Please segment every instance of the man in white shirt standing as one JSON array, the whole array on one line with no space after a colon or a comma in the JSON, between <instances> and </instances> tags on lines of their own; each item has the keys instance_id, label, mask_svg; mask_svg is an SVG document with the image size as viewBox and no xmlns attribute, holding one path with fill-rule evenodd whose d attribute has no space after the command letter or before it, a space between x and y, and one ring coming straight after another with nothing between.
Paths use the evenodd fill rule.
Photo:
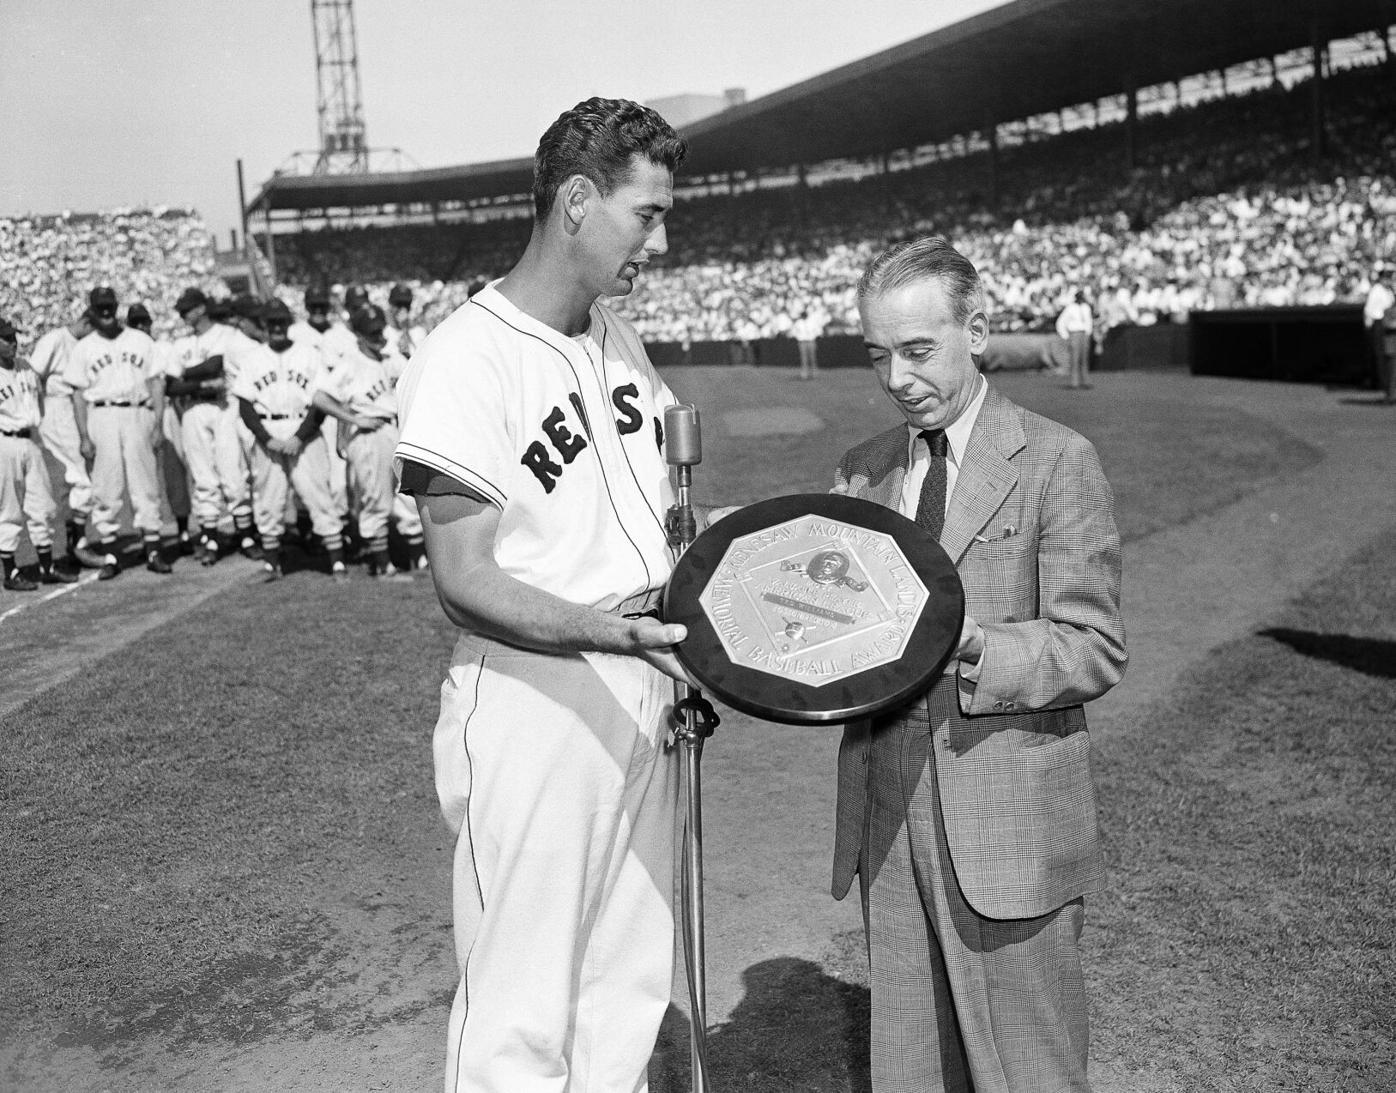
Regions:
<instances>
[{"instance_id":1,"label":"man in white shirt standing","mask_svg":"<svg viewBox=\"0 0 1396 1093\"><path fill-rule=\"evenodd\" d=\"M1056 333L1068 343L1069 365L1069 387L1076 389L1089 389L1091 385L1088 380L1093 320L1091 309L1085 301L1085 293L1076 289L1071 300L1060 314L1056 323Z\"/></svg>"},{"instance_id":2,"label":"man in white shirt standing","mask_svg":"<svg viewBox=\"0 0 1396 1093\"><path fill-rule=\"evenodd\" d=\"M1364 323L1367 327L1379 386L1386 404L1396 404L1396 368L1387 344L1389 330L1396 329L1396 295L1390 285L1391 271L1379 263L1374 268L1372 282L1364 306Z\"/></svg>"}]
</instances>

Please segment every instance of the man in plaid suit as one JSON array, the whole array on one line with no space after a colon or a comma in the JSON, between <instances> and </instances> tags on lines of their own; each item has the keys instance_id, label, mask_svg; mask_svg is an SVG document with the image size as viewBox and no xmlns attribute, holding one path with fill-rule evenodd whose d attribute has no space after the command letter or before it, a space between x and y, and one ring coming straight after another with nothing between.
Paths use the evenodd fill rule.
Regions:
<instances>
[{"instance_id":1,"label":"man in plaid suit","mask_svg":"<svg viewBox=\"0 0 1396 1093\"><path fill-rule=\"evenodd\" d=\"M878 1093L972 1090L981 1093L1087 1090L1087 1016L1079 953L1084 894L1102 886L1102 870L1083 703L1100 696L1121 679L1126 661L1120 609L1121 552L1109 487L1093 446L1077 433L1011 403L989 387L975 364L989 337L978 271L941 238L899 244L873 261L858 287L862 329L878 381L908 422L849 450L838 468L835 491L875 501L916 519L947 550L965 586L967 618L950 664L925 695L892 715L847 726L840 752L833 894L841 899L859 874L871 965L873 1090Z\"/></svg>"}]
</instances>

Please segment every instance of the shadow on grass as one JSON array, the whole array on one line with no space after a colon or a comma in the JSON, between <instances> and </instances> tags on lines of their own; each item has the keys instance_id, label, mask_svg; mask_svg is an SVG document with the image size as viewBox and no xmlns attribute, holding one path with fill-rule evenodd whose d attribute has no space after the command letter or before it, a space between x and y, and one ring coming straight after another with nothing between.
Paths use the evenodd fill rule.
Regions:
<instances>
[{"instance_id":1,"label":"shadow on grass","mask_svg":"<svg viewBox=\"0 0 1396 1093\"><path fill-rule=\"evenodd\" d=\"M870 1093L868 1042L869 998L868 988L847 983L827 974L819 965L799 958L783 957L755 963L742 974L746 993L726 1023L711 1028L708 1037L709 1086L725 1091L781 1091L785 1093ZM672 1006L665 1015L650 1076L652 1093L682 1093L690 1089L690 1026L687 1017Z\"/></svg>"},{"instance_id":2,"label":"shadow on grass","mask_svg":"<svg viewBox=\"0 0 1396 1093\"><path fill-rule=\"evenodd\" d=\"M1287 628L1270 628L1259 632L1259 636L1270 638L1286 645L1302 655L1331 662L1379 679L1396 679L1396 641L1372 638L1364 638Z\"/></svg>"}]
</instances>

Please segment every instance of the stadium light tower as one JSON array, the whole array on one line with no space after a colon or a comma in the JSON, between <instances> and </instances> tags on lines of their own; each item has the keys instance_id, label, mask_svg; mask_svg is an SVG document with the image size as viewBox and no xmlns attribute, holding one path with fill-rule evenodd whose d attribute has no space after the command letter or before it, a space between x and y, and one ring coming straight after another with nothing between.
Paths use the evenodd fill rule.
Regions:
<instances>
[{"instance_id":1,"label":"stadium light tower","mask_svg":"<svg viewBox=\"0 0 1396 1093\"><path fill-rule=\"evenodd\" d=\"M318 86L319 150L314 170L316 174L367 172L369 168L369 155L363 111L352 0L311 0Z\"/></svg>"}]
</instances>

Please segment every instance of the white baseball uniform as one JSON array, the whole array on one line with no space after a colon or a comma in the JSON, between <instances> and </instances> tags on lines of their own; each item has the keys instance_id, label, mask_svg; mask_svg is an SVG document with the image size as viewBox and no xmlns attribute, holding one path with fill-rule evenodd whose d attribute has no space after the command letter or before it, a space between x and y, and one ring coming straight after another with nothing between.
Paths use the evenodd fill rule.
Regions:
<instances>
[{"instance_id":1,"label":"white baseball uniform","mask_svg":"<svg viewBox=\"0 0 1396 1093\"><path fill-rule=\"evenodd\" d=\"M341 356L334 370L324 370L319 387L357 415L381 420L385 424L373 430L355 430L341 421L338 425L348 435L341 445L348 467L349 486L358 506L357 520L359 536L369 551L387 550L390 516L403 514L401 507L395 510L396 488L392 470L393 453L398 441L396 385L402 359L387 354L379 361L364 354L357 346ZM421 540L421 521L414 508L405 524L399 522L399 531L405 538Z\"/></svg>"},{"instance_id":2,"label":"white baseball uniform","mask_svg":"<svg viewBox=\"0 0 1396 1093\"><path fill-rule=\"evenodd\" d=\"M462 630L446 677L434 740L436 783L444 816L456 837L453 896L460 983L451 1013L446 1088L452 1091L639 1090L669 997L672 974L672 874L677 794L676 758L665 751L665 714L673 699L673 683L640 658L594 653L543 655ZM663 522L674 497L661 449L663 409L674 402L631 327L603 305L592 306L588 334L571 339L521 312L490 285L434 330L414 357L400 387L404 423L396 456L452 478L501 509L494 557L505 573L569 601L619 613L645 610L652 604L673 566Z\"/></svg>"},{"instance_id":3,"label":"white baseball uniform","mask_svg":"<svg viewBox=\"0 0 1396 1093\"><path fill-rule=\"evenodd\" d=\"M73 389L63 377L67 362L79 340L64 326L50 331L39 338L29 355L30 365L44 382L44 418L39 430L42 445L56 463L68 490L66 500L70 520L85 525L92 508L92 484L86 463L80 451L80 438L72 408Z\"/></svg>"},{"instance_id":4,"label":"white baseball uniform","mask_svg":"<svg viewBox=\"0 0 1396 1093\"><path fill-rule=\"evenodd\" d=\"M278 550L284 529L289 488L294 488L310 513L313 531L330 547L338 548L342 527L330 493L329 470L324 441L317 431L295 456L270 452L259 443L252 451L253 503L256 525L265 549ZM319 350L311 344L293 342L281 352L262 344L242 359L237 380L232 389L233 397L250 402L270 436L282 440L298 433L319 383L321 364Z\"/></svg>"},{"instance_id":5,"label":"white baseball uniform","mask_svg":"<svg viewBox=\"0 0 1396 1093\"><path fill-rule=\"evenodd\" d=\"M147 334L125 327L112 339L95 330L80 340L70 356L63 377L87 403L87 430L95 450L92 472L94 502L91 517L97 541L109 543L117 537L124 495L129 494L135 525L147 540L159 538L161 523L158 474L151 436L154 420L149 384L154 374L154 343Z\"/></svg>"},{"instance_id":6,"label":"white baseball uniform","mask_svg":"<svg viewBox=\"0 0 1396 1093\"><path fill-rule=\"evenodd\" d=\"M350 350L357 350L357 340L348 328L334 323L321 333L306 322L297 322L287 331L294 342L310 342L320 349L324 374L331 375L343 355ZM325 441L330 471L331 492L341 524L347 521L349 512L349 501L347 489L347 467L337 441L340 422L327 415L321 427L321 434Z\"/></svg>"},{"instance_id":7,"label":"white baseball uniform","mask_svg":"<svg viewBox=\"0 0 1396 1093\"><path fill-rule=\"evenodd\" d=\"M21 358L11 370L0 366L0 553L13 554L18 548L22 527L27 526L30 542L37 550L51 547L55 507L43 451L37 441L41 419L40 376Z\"/></svg>"},{"instance_id":8,"label":"white baseball uniform","mask_svg":"<svg viewBox=\"0 0 1396 1093\"><path fill-rule=\"evenodd\" d=\"M226 392L236 381L242 358L259 344L240 331L215 322L202 333L181 338L170 355L166 374L180 380L188 370L218 355L223 359L224 389L177 397L174 401L178 409L184 456L193 483L191 513L206 534L215 530L226 512L238 529L251 526L252 514L247 462L237 428L237 413Z\"/></svg>"},{"instance_id":9,"label":"white baseball uniform","mask_svg":"<svg viewBox=\"0 0 1396 1093\"><path fill-rule=\"evenodd\" d=\"M166 399L161 422L161 431L165 442L157 454L157 465L162 507L162 532L176 535L180 520L187 521L192 509L189 475L184 455L184 449L179 411L172 400ZM172 342L156 339L154 373L162 377L170 374L174 360L178 357L183 339Z\"/></svg>"}]
</instances>

